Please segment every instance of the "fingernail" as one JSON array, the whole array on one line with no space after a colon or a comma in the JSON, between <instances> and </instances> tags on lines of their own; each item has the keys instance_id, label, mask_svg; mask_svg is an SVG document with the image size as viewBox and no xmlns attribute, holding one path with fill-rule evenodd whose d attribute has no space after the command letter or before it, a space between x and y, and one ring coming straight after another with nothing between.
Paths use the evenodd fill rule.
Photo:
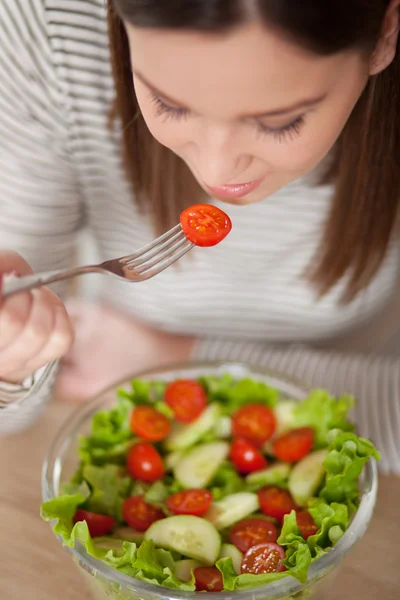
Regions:
<instances>
[{"instance_id":1,"label":"fingernail","mask_svg":"<svg viewBox=\"0 0 400 600\"><path fill-rule=\"evenodd\" d=\"M20 272L19 274L16 270L12 270L12 271L6 273L7 276L11 276L17 278L21 277L20 276Z\"/></svg>"}]
</instances>

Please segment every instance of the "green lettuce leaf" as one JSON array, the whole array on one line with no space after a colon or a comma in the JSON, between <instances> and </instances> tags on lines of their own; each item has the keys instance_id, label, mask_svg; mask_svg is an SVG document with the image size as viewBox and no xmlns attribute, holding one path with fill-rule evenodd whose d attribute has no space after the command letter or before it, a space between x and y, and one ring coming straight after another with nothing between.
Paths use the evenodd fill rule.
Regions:
<instances>
[{"instance_id":1,"label":"green lettuce leaf","mask_svg":"<svg viewBox=\"0 0 400 600\"><path fill-rule=\"evenodd\" d=\"M141 405L153 405L163 400L165 389L167 384L162 381L152 381L135 379L131 381L131 390L128 390L121 388L117 393L118 398L124 398L129 400L131 404L136 406Z\"/></svg>"},{"instance_id":2,"label":"green lettuce leaf","mask_svg":"<svg viewBox=\"0 0 400 600\"><path fill-rule=\"evenodd\" d=\"M240 590L247 589L262 585L265 585L284 578L292 574L288 572L273 573L256 575L250 574L244 574L238 575L234 569L231 556L230 557L222 558L217 561L216 566L222 574L224 587L227 591Z\"/></svg>"},{"instance_id":3,"label":"green lettuce leaf","mask_svg":"<svg viewBox=\"0 0 400 600\"><path fill-rule=\"evenodd\" d=\"M63 541L70 538L73 522L73 518L77 509L80 505L84 504L90 495L90 490L87 484L84 482L79 485L68 484L64 486L65 492L64 494L42 504L41 509L41 516L45 521L50 522L57 519L57 522L54 527L54 532L61 537Z\"/></svg>"},{"instance_id":4,"label":"green lettuce leaf","mask_svg":"<svg viewBox=\"0 0 400 600\"><path fill-rule=\"evenodd\" d=\"M325 482L318 495L329 503L335 502L346 504L351 516L357 508L359 501L359 497L358 480L364 466L372 457L379 461L380 455L372 442L366 439L358 437L356 434L348 432L337 435L330 445L330 450L325 460L324 465L326 471Z\"/></svg>"},{"instance_id":5,"label":"green lettuce leaf","mask_svg":"<svg viewBox=\"0 0 400 600\"><path fill-rule=\"evenodd\" d=\"M307 542L313 557L319 557L321 554L321 549L325 549L334 545L344 534L348 527L350 521L348 509L346 505L338 503L327 504L323 499L316 499L311 504L308 509L319 529L316 535L308 537Z\"/></svg>"},{"instance_id":6,"label":"green lettuce leaf","mask_svg":"<svg viewBox=\"0 0 400 600\"><path fill-rule=\"evenodd\" d=\"M244 480L239 475L236 470L230 462L224 462L218 469L211 483L210 490L212 492L214 501L219 500L226 496L237 492L242 491L246 488Z\"/></svg>"},{"instance_id":7,"label":"green lettuce leaf","mask_svg":"<svg viewBox=\"0 0 400 600\"><path fill-rule=\"evenodd\" d=\"M183 582L174 575L175 566L175 562L172 555L169 551L162 549L157 549L151 540L145 540L140 546L137 552L137 557L132 567L137 571L136 576L137 579L165 587L189 591L195 591L194 577L188 582Z\"/></svg>"},{"instance_id":8,"label":"green lettuce leaf","mask_svg":"<svg viewBox=\"0 0 400 600\"><path fill-rule=\"evenodd\" d=\"M285 547L286 553L286 558L284 562L285 566L290 569L289 574L298 579L302 583L306 583L308 571L312 558L311 551L301 534L296 522L296 512L293 511L289 514L285 515L282 530L277 542L281 546Z\"/></svg>"},{"instance_id":9,"label":"green lettuce leaf","mask_svg":"<svg viewBox=\"0 0 400 600\"><path fill-rule=\"evenodd\" d=\"M315 434L315 441L314 445L315 449L323 448L327 446L328 432L333 429L338 429L344 431L351 431L355 428L348 420L348 414L354 403L354 397L347 395L343 395L337 399L332 396L326 391L317 389L312 391L308 397L302 401L294 408L293 423L293 427L309 426L313 427Z\"/></svg>"},{"instance_id":10,"label":"green lettuce leaf","mask_svg":"<svg viewBox=\"0 0 400 600\"><path fill-rule=\"evenodd\" d=\"M118 465L109 464L102 466L86 465L83 469L82 476L91 487L91 495L87 502L87 507L90 511L111 516L121 522L123 521L122 512L122 506L124 499L130 495L132 485L132 481Z\"/></svg>"},{"instance_id":11,"label":"green lettuce leaf","mask_svg":"<svg viewBox=\"0 0 400 600\"><path fill-rule=\"evenodd\" d=\"M221 377L210 376L206 377L201 377L199 380L205 389L209 397L210 402L217 401L222 404L223 414L230 415L243 406L250 403L260 403L270 407L274 407L279 397L279 391L261 382L246 378L239 380L235 380L231 375L225 375Z\"/></svg>"}]
</instances>

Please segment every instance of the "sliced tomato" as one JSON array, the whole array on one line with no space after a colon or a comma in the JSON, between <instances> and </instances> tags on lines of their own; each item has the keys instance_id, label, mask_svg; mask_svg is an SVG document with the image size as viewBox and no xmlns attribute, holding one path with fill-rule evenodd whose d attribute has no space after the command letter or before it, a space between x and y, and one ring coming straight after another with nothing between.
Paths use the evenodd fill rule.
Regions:
<instances>
[{"instance_id":1,"label":"sliced tomato","mask_svg":"<svg viewBox=\"0 0 400 600\"><path fill-rule=\"evenodd\" d=\"M282 435L275 440L273 444L273 452L278 459L287 462L297 462L307 455L312 449L314 442L314 430L310 427L304 427L300 428L294 429Z\"/></svg>"},{"instance_id":2,"label":"sliced tomato","mask_svg":"<svg viewBox=\"0 0 400 600\"><path fill-rule=\"evenodd\" d=\"M175 419L180 422L187 423L191 422L198 418L206 406L207 402L207 396L205 391L201 384L192 380L176 380L168 385L166 389L164 398L166 403L171 407L174 412Z\"/></svg>"},{"instance_id":3,"label":"sliced tomato","mask_svg":"<svg viewBox=\"0 0 400 600\"><path fill-rule=\"evenodd\" d=\"M289 492L281 488L273 486L267 486L258 491L258 496L261 510L266 515L282 521L285 514L289 513L293 510L297 510L298 508Z\"/></svg>"},{"instance_id":4,"label":"sliced tomato","mask_svg":"<svg viewBox=\"0 0 400 600\"><path fill-rule=\"evenodd\" d=\"M247 440L240 438L233 440L230 452L230 458L238 471L243 474L247 474L264 468L267 466L267 461L259 449Z\"/></svg>"},{"instance_id":5,"label":"sliced tomato","mask_svg":"<svg viewBox=\"0 0 400 600\"><path fill-rule=\"evenodd\" d=\"M241 573L261 574L265 574L285 571L286 569L282 562L285 558L285 552L283 548L274 542L271 542L251 547L244 556L241 563Z\"/></svg>"},{"instance_id":6,"label":"sliced tomato","mask_svg":"<svg viewBox=\"0 0 400 600\"><path fill-rule=\"evenodd\" d=\"M148 503L140 496L135 496L124 499L122 510L123 517L127 524L138 531L146 531L152 523L165 517L165 516L161 509L153 505Z\"/></svg>"},{"instance_id":7,"label":"sliced tomato","mask_svg":"<svg viewBox=\"0 0 400 600\"><path fill-rule=\"evenodd\" d=\"M221 572L215 567L198 567L193 570L195 579L196 591L219 592L223 590L223 581Z\"/></svg>"},{"instance_id":8,"label":"sliced tomato","mask_svg":"<svg viewBox=\"0 0 400 600\"><path fill-rule=\"evenodd\" d=\"M268 542L275 542L277 539L277 530L273 523L263 518L258 518L254 517L236 523L231 529L229 533L231 543L237 547L242 553L245 553L253 546Z\"/></svg>"},{"instance_id":9,"label":"sliced tomato","mask_svg":"<svg viewBox=\"0 0 400 600\"><path fill-rule=\"evenodd\" d=\"M260 446L271 438L276 428L276 419L273 411L269 408L261 404L247 404L241 408L233 415L232 428L234 436L247 439L256 445Z\"/></svg>"},{"instance_id":10,"label":"sliced tomato","mask_svg":"<svg viewBox=\"0 0 400 600\"><path fill-rule=\"evenodd\" d=\"M211 504L213 496L210 491L203 489L188 489L175 493L169 497L166 502L168 508L175 514L184 514L197 516L201 516L207 511Z\"/></svg>"},{"instance_id":11,"label":"sliced tomato","mask_svg":"<svg viewBox=\"0 0 400 600\"><path fill-rule=\"evenodd\" d=\"M73 520L74 524L81 521L86 521L91 537L105 536L112 530L115 525L115 519L112 517L100 514L87 511L82 509L78 509L75 514Z\"/></svg>"},{"instance_id":12,"label":"sliced tomato","mask_svg":"<svg viewBox=\"0 0 400 600\"><path fill-rule=\"evenodd\" d=\"M197 204L186 209L181 213L180 218L181 227L187 239L198 246L206 247L215 245L221 242L229 233L232 227L231 221L227 214L215 206L208 204Z\"/></svg>"},{"instance_id":13,"label":"sliced tomato","mask_svg":"<svg viewBox=\"0 0 400 600\"><path fill-rule=\"evenodd\" d=\"M163 440L169 434L171 427L170 421L162 414L160 412L149 406L137 406L132 412L130 422L130 426L133 433L147 441L156 442Z\"/></svg>"},{"instance_id":14,"label":"sliced tomato","mask_svg":"<svg viewBox=\"0 0 400 600\"><path fill-rule=\"evenodd\" d=\"M148 482L152 482L163 478L165 471L162 459L160 455L157 451L150 443L140 442L133 445L128 454L127 459L127 467L133 478Z\"/></svg>"},{"instance_id":15,"label":"sliced tomato","mask_svg":"<svg viewBox=\"0 0 400 600\"><path fill-rule=\"evenodd\" d=\"M318 527L310 513L306 510L297 512L296 516L297 524L303 538L306 540L311 536L315 535L318 531Z\"/></svg>"}]
</instances>

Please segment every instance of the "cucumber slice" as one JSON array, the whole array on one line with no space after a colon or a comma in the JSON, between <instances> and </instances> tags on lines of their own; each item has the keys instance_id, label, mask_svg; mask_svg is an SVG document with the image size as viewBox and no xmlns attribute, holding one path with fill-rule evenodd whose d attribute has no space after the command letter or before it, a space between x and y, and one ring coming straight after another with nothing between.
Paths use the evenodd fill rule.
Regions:
<instances>
[{"instance_id":1,"label":"cucumber slice","mask_svg":"<svg viewBox=\"0 0 400 600\"><path fill-rule=\"evenodd\" d=\"M175 563L175 569L174 571L177 578L184 582L189 582L191 579L193 570L198 567L203 566L201 562L191 559L183 559L185 560L180 560Z\"/></svg>"},{"instance_id":2,"label":"cucumber slice","mask_svg":"<svg viewBox=\"0 0 400 600\"><path fill-rule=\"evenodd\" d=\"M185 450L198 442L202 437L206 433L214 428L215 424L221 413L221 409L217 402L209 405L195 421L188 425L175 424L172 432L165 441L165 447L167 451Z\"/></svg>"},{"instance_id":3,"label":"cucumber slice","mask_svg":"<svg viewBox=\"0 0 400 600\"><path fill-rule=\"evenodd\" d=\"M246 483L253 486L257 486L261 487L265 485L276 485L281 484L286 481L289 477L291 469L291 465L288 463L280 462L265 469L251 473L246 477Z\"/></svg>"},{"instance_id":4,"label":"cucumber slice","mask_svg":"<svg viewBox=\"0 0 400 600\"><path fill-rule=\"evenodd\" d=\"M172 452L165 456L164 461L165 466L167 471L172 471L176 466L181 459L183 457L184 453L180 451L174 451L176 452Z\"/></svg>"},{"instance_id":5,"label":"cucumber slice","mask_svg":"<svg viewBox=\"0 0 400 600\"><path fill-rule=\"evenodd\" d=\"M145 533L144 538L146 540L151 539L157 547L175 551L183 555L201 562L207 565L214 565L219 555L221 544L221 539L219 534L213 525L209 522L201 517L181 515L177 515L154 522Z\"/></svg>"},{"instance_id":6,"label":"cucumber slice","mask_svg":"<svg viewBox=\"0 0 400 600\"><path fill-rule=\"evenodd\" d=\"M138 544L142 542L144 538L143 532L137 531L130 527L122 526L117 528L114 532L113 536L119 540L133 542Z\"/></svg>"},{"instance_id":7,"label":"cucumber slice","mask_svg":"<svg viewBox=\"0 0 400 600\"><path fill-rule=\"evenodd\" d=\"M119 539L116 539L112 537L108 537L104 536L105 537L99 537L94 540L96 546L107 550L111 550L115 552L121 551L122 549L123 540Z\"/></svg>"},{"instance_id":8,"label":"cucumber slice","mask_svg":"<svg viewBox=\"0 0 400 600\"><path fill-rule=\"evenodd\" d=\"M295 415L295 409L299 404L294 400L285 400L278 402L274 410L277 423L277 428L274 435L279 435L296 426Z\"/></svg>"},{"instance_id":9,"label":"cucumber slice","mask_svg":"<svg viewBox=\"0 0 400 600\"><path fill-rule=\"evenodd\" d=\"M202 488L208 485L214 476L216 471L229 454L229 445L227 442L219 441L197 446L192 449L181 459L173 470L175 478L186 488Z\"/></svg>"},{"instance_id":10,"label":"cucumber slice","mask_svg":"<svg viewBox=\"0 0 400 600\"><path fill-rule=\"evenodd\" d=\"M327 450L320 450L309 454L293 467L289 478L288 487L296 503L300 506L306 506L308 500L315 495L323 479L325 472L323 464L328 452Z\"/></svg>"},{"instance_id":11,"label":"cucumber slice","mask_svg":"<svg viewBox=\"0 0 400 600\"><path fill-rule=\"evenodd\" d=\"M243 554L235 546L231 544L226 543L221 546L220 558L228 557L232 558L232 563L235 570L239 575L241 572L241 563L243 558Z\"/></svg>"},{"instance_id":12,"label":"cucumber slice","mask_svg":"<svg viewBox=\"0 0 400 600\"><path fill-rule=\"evenodd\" d=\"M218 530L224 529L253 513L259 509L259 502L256 494L249 492L239 492L227 496L221 500L213 503L210 508L204 516L204 518L209 520L216 528Z\"/></svg>"},{"instance_id":13,"label":"cucumber slice","mask_svg":"<svg viewBox=\"0 0 400 600\"><path fill-rule=\"evenodd\" d=\"M232 436L232 422L230 417L225 416L221 416L218 420L215 425L215 433L218 438L222 439L226 439Z\"/></svg>"}]
</instances>

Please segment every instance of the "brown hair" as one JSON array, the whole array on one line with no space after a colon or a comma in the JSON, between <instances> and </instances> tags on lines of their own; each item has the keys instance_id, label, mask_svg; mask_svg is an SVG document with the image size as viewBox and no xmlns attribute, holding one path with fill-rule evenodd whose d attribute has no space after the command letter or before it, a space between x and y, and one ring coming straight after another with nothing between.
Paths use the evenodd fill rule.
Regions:
<instances>
[{"instance_id":1,"label":"brown hair","mask_svg":"<svg viewBox=\"0 0 400 600\"><path fill-rule=\"evenodd\" d=\"M377 44L389 0L331 0L206 0L108 0L108 21L112 66L116 89L116 113L121 119L123 130L123 156L127 175L132 185L135 198L141 208L152 213L158 232L176 224L183 208L204 199L205 195L184 162L171 151L157 142L150 133L140 112L133 86L128 43L123 19L139 27L151 27L200 30L214 32L228 29L249 18L249 9L266 23L277 28L319 54L329 54L353 47L372 51ZM346 275L348 279L344 300L349 302L368 284L384 260L395 226L400 196L400 169L397 161L400 156L400 44L392 64L378 75L371 77L344 129L335 149L336 158L325 179L335 182L334 198L317 253L307 275L322 295Z\"/></svg>"}]
</instances>

